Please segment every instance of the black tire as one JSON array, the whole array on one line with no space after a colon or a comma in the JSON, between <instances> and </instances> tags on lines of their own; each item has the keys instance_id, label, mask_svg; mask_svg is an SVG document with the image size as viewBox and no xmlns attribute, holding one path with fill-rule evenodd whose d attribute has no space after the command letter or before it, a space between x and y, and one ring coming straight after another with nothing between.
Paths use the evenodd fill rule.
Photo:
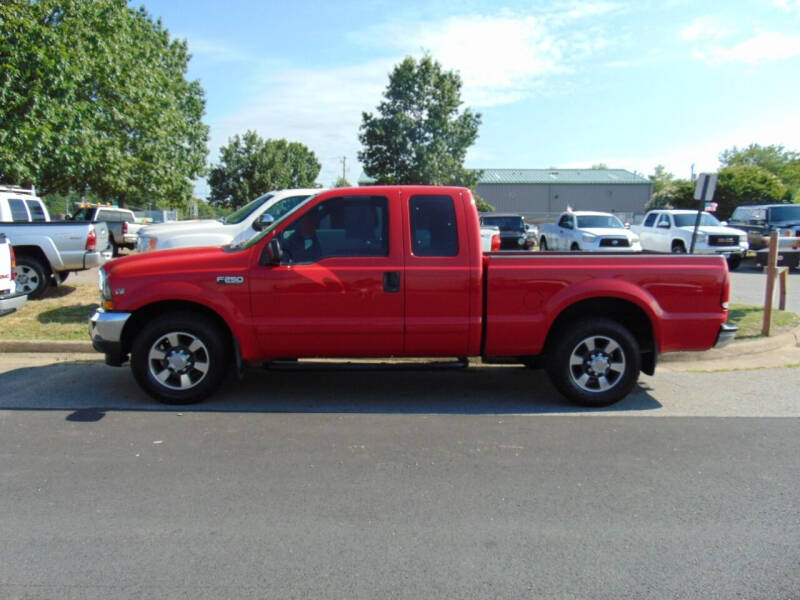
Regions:
<instances>
[{"instance_id":1,"label":"black tire","mask_svg":"<svg viewBox=\"0 0 800 600\"><path fill-rule=\"evenodd\" d=\"M139 385L151 396L162 403L176 405L196 403L211 395L221 384L228 369L230 358L226 336L217 326L209 322L202 314L172 313L163 315L145 326L135 338L131 350L131 369ZM164 354L161 358L151 358L151 352ZM168 364L171 357L179 364ZM165 379L161 380L156 376L163 374ZM195 341L199 342L200 347L195 347Z\"/></svg>"},{"instance_id":2,"label":"black tire","mask_svg":"<svg viewBox=\"0 0 800 600\"><path fill-rule=\"evenodd\" d=\"M112 256L114 257L118 257L119 255L119 247L113 239L110 239L110 244L112 252Z\"/></svg>"},{"instance_id":3,"label":"black tire","mask_svg":"<svg viewBox=\"0 0 800 600\"><path fill-rule=\"evenodd\" d=\"M557 338L548 351L546 369L553 384L569 400L585 406L605 406L615 403L629 394L638 379L641 363L641 356L638 342L628 329L616 321L602 318L584 318L556 333ZM574 365L573 358L584 361ZM595 355L589 345L594 345Z\"/></svg>"},{"instance_id":4,"label":"black tire","mask_svg":"<svg viewBox=\"0 0 800 600\"><path fill-rule=\"evenodd\" d=\"M742 257L739 255L730 255L727 260L729 271L735 271L740 265L742 261Z\"/></svg>"},{"instance_id":5,"label":"black tire","mask_svg":"<svg viewBox=\"0 0 800 600\"><path fill-rule=\"evenodd\" d=\"M544 252L548 251L547 243L545 237L542 237L540 241L539 248L539 250Z\"/></svg>"},{"instance_id":6,"label":"black tire","mask_svg":"<svg viewBox=\"0 0 800 600\"><path fill-rule=\"evenodd\" d=\"M15 270L16 276L17 291L22 291L26 293L29 299L37 299L42 297L51 285L49 270L45 266L38 258L22 255L17 257Z\"/></svg>"},{"instance_id":7,"label":"black tire","mask_svg":"<svg viewBox=\"0 0 800 600\"><path fill-rule=\"evenodd\" d=\"M575 242L573 242L570 248L571 251L580 251L581 249L579 245Z\"/></svg>"},{"instance_id":8,"label":"black tire","mask_svg":"<svg viewBox=\"0 0 800 600\"><path fill-rule=\"evenodd\" d=\"M677 242L673 242L671 248L671 252L677 254L686 254L687 252L686 248L682 242L676 241Z\"/></svg>"}]
</instances>

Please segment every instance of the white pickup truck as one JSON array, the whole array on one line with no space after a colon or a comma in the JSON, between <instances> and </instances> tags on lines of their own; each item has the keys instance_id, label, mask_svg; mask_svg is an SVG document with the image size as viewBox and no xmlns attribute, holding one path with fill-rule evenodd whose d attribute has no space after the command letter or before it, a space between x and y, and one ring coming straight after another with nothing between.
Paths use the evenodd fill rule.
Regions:
<instances>
[{"instance_id":1,"label":"white pickup truck","mask_svg":"<svg viewBox=\"0 0 800 600\"><path fill-rule=\"evenodd\" d=\"M326 190L316 189L296 189L268 192L228 215L217 220L192 220L150 225L138 231L137 250L141 252L183 247L235 245L248 239L262 228L261 219L266 213L276 219L310 196Z\"/></svg>"},{"instance_id":2,"label":"white pickup truck","mask_svg":"<svg viewBox=\"0 0 800 600\"><path fill-rule=\"evenodd\" d=\"M632 230L638 233L643 249L647 251L681 253L689 252L697 214L695 210L665 210L652 210L646 214L642 224L633 226ZM720 254L726 257L730 270L736 270L749 247L747 235L745 231L725 226L711 214L702 212L694 250L695 254Z\"/></svg>"},{"instance_id":3,"label":"white pickup truck","mask_svg":"<svg viewBox=\"0 0 800 600\"><path fill-rule=\"evenodd\" d=\"M641 252L642 248L638 236L632 232L621 222L617 216L611 213L588 211L566 211L560 215L557 223L544 223L539 226L539 242L541 251L555 250L584 251L624 251Z\"/></svg>"},{"instance_id":4,"label":"white pickup truck","mask_svg":"<svg viewBox=\"0 0 800 600\"><path fill-rule=\"evenodd\" d=\"M16 290L14 266L15 268L15 259L13 247L5 236L0 233L0 316L4 316L10 314L23 307L27 300L27 296L24 292Z\"/></svg>"},{"instance_id":5,"label":"white pickup truck","mask_svg":"<svg viewBox=\"0 0 800 600\"><path fill-rule=\"evenodd\" d=\"M12 241L16 257L16 287L33 299L43 296L50 286L62 283L71 272L83 270L102 265L112 257L107 224L99 223L63 221L50 221L46 207L33 191L20 188L0 187L0 234L4 234Z\"/></svg>"}]
</instances>

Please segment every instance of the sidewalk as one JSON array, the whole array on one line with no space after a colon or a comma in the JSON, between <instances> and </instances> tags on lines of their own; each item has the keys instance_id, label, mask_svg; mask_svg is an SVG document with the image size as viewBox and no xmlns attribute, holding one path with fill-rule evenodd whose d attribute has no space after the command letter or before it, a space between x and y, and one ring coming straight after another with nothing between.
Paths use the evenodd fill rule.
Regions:
<instances>
[{"instance_id":1,"label":"sidewalk","mask_svg":"<svg viewBox=\"0 0 800 600\"><path fill-rule=\"evenodd\" d=\"M790 331L767 338L734 342L722 349L713 349L703 352L681 352L665 354L660 357L657 370L669 372L741 370L748 369L775 368L791 365L800 367L800 326ZM35 353L86 354L95 355L99 360L102 356L94 351L89 341L64 341L32 340L0 341L0 353Z\"/></svg>"}]
</instances>

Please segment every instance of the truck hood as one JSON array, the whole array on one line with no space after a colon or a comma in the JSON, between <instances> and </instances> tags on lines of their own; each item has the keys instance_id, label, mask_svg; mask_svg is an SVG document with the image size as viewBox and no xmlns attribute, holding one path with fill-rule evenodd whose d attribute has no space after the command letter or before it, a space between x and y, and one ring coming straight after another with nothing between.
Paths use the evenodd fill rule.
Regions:
<instances>
[{"instance_id":1,"label":"truck hood","mask_svg":"<svg viewBox=\"0 0 800 600\"><path fill-rule=\"evenodd\" d=\"M713 235L734 236L732 235L741 236L748 236L745 231L729 227L719 226L699 226L698 231L705 234ZM690 233L690 234L694 231L694 226L687 226L679 228Z\"/></svg>"},{"instance_id":2,"label":"truck hood","mask_svg":"<svg viewBox=\"0 0 800 600\"><path fill-rule=\"evenodd\" d=\"M179 221L167 223L147 225L139 231L143 235L154 237L179 231L182 232L196 231L201 232L214 231L224 226L221 222L211 219L195 220Z\"/></svg>"},{"instance_id":3,"label":"truck hood","mask_svg":"<svg viewBox=\"0 0 800 600\"><path fill-rule=\"evenodd\" d=\"M246 250L240 251L226 251L219 247L192 247L149 252L140 254L134 254L111 261L103 267L109 277L122 277L150 275L160 277L168 273L180 273L217 272L224 274L224 269L240 265L246 264L250 253Z\"/></svg>"},{"instance_id":4,"label":"truck hood","mask_svg":"<svg viewBox=\"0 0 800 600\"><path fill-rule=\"evenodd\" d=\"M579 230L582 233L587 233L601 237L609 237L614 236L622 238L626 237L630 238L632 234L629 230L616 228L583 228Z\"/></svg>"}]
</instances>

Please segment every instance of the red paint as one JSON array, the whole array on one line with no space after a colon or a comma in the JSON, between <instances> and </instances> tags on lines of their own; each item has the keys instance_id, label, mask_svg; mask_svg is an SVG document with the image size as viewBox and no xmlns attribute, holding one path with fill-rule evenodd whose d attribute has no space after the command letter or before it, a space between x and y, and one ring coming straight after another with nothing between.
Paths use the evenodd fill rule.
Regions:
<instances>
[{"instance_id":1,"label":"red paint","mask_svg":"<svg viewBox=\"0 0 800 600\"><path fill-rule=\"evenodd\" d=\"M126 290L114 296L114 310L132 312L154 303L178 299L204 306L221 315L238 341L245 361L257 362L280 357L325 357L527 355L541 352L550 327L560 313L574 303L593 298L617 298L641 309L651 322L659 351L710 349L728 312L720 304L727 300L729 283L724 259L714 256L692 257L669 255L602 256L581 254L481 254L478 216L470 192L462 188L410 186L335 189L319 195L297 213L297 217L324 200L347 195L376 195L388 198L389 256L330 257L308 265L260 266L263 249L294 217L249 249L232 251L215 248L196 248L160 251L118 259L106 265L111 290ZM448 195L453 199L458 233L458 253L454 256L417 256L413 255L408 201L415 195ZM386 272L398 272L399 292L389 293L383 289ZM219 277L244 277L242 284L218 284Z\"/></svg>"}]
</instances>

